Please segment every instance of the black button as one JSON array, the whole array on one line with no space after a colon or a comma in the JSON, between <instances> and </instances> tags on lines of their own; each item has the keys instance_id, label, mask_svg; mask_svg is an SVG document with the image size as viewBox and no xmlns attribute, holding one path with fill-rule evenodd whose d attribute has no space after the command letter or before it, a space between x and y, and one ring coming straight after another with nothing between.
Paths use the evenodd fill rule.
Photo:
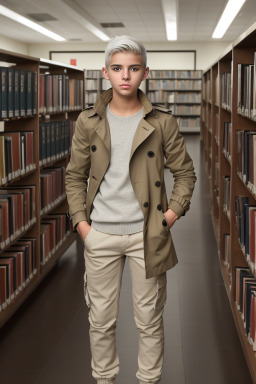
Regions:
<instances>
[{"instance_id":1,"label":"black button","mask_svg":"<svg viewBox=\"0 0 256 384\"><path fill-rule=\"evenodd\" d=\"M154 152L153 151L149 151L147 154L150 158L154 157Z\"/></svg>"},{"instance_id":2,"label":"black button","mask_svg":"<svg viewBox=\"0 0 256 384\"><path fill-rule=\"evenodd\" d=\"M159 204L158 203L157 208L160 212L162 209L162 208L161 204Z\"/></svg>"},{"instance_id":3,"label":"black button","mask_svg":"<svg viewBox=\"0 0 256 384\"><path fill-rule=\"evenodd\" d=\"M155 184L156 187L160 187L161 184L160 181L156 181Z\"/></svg>"},{"instance_id":4,"label":"black button","mask_svg":"<svg viewBox=\"0 0 256 384\"><path fill-rule=\"evenodd\" d=\"M94 153L97 149L96 145L92 145L91 148L91 149Z\"/></svg>"},{"instance_id":5,"label":"black button","mask_svg":"<svg viewBox=\"0 0 256 384\"><path fill-rule=\"evenodd\" d=\"M163 219L162 224L163 226L167 226L167 223L165 219Z\"/></svg>"},{"instance_id":6,"label":"black button","mask_svg":"<svg viewBox=\"0 0 256 384\"><path fill-rule=\"evenodd\" d=\"M149 204L148 202L144 202L143 206L146 208L150 205Z\"/></svg>"}]
</instances>

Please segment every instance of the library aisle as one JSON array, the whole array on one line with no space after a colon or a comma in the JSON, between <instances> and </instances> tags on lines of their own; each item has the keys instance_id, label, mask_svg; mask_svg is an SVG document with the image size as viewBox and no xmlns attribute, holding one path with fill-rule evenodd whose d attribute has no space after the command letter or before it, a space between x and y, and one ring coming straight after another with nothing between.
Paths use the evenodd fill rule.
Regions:
<instances>
[{"instance_id":1,"label":"library aisle","mask_svg":"<svg viewBox=\"0 0 256 384\"><path fill-rule=\"evenodd\" d=\"M198 135L186 135L186 139L188 150L194 162L198 179L190 210L187 215L175 224L173 235L179 259L178 265L168 273L168 299L165 311L165 362L161 384L251 384L252 382L235 325L220 270L216 243L212 225L210 196L208 179L205 170L205 162ZM61 258L56 266L26 302L0 331L0 384L93 384L90 367L90 355L88 333L87 309L83 296L83 248L81 241L71 246ZM120 359L120 373L116 384L136 384L137 352L137 332L134 324L131 297L131 287L127 265L124 274L117 333L118 347ZM170 176L166 173L166 179L170 182Z\"/></svg>"}]
</instances>

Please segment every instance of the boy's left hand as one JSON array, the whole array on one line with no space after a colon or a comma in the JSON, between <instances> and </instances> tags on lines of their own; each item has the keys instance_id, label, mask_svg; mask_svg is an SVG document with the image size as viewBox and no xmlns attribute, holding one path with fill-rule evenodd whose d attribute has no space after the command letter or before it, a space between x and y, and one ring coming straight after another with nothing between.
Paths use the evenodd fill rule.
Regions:
<instances>
[{"instance_id":1,"label":"boy's left hand","mask_svg":"<svg viewBox=\"0 0 256 384\"><path fill-rule=\"evenodd\" d=\"M178 218L178 217L175 212L172 209L168 209L164 214L166 220L168 225L169 229L173 226L175 222Z\"/></svg>"}]
</instances>

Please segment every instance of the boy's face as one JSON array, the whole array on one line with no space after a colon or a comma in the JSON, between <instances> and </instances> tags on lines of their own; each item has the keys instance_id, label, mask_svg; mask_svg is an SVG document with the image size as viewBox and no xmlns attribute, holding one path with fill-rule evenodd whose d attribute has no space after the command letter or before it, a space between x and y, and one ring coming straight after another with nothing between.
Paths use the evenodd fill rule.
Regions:
<instances>
[{"instance_id":1,"label":"boy's face","mask_svg":"<svg viewBox=\"0 0 256 384\"><path fill-rule=\"evenodd\" d=\"M129 97L137 94L137 90L143 80L147 77L149 72L149 67L145 68L142 57L140 55L129 52L118 52L112 55L108 68L103 67L102 70L103 75L106 80L110 80L113 89L113 93L115 93L121 96L125 96Z\"/></svg>"}]
</instances>

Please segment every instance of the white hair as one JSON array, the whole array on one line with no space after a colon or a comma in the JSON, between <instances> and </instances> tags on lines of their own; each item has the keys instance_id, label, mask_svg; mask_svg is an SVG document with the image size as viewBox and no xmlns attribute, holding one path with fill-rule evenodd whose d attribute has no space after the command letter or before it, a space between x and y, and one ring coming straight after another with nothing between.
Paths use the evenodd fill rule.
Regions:
<instances>
[{"instance_id":1,"label":"white hair","mask_svg":"<svg viewBox=\"0 0 256 384\"><path fill-rule=\"evenodd\" d=\"M122 35L121 36L117 36L111 39L107 45L105 52L105 67L107 68L109 65L110 60L113 54L119 52L132 52L141 56L146 68L147 62L147 55L146 50L143 44L135 38L130 36Z\"/></svg>"}]
</instances>

